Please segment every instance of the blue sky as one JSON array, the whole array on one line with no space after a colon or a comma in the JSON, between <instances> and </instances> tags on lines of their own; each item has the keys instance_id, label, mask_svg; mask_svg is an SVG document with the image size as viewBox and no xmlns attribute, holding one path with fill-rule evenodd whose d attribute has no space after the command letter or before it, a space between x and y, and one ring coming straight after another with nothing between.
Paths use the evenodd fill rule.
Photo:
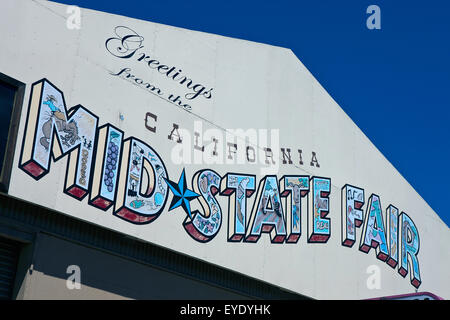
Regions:
<instances>
[{"instance_id":1,"label":"blue sky","mask_svg":"<svg viewBox=\"0 0 450 320\"><path fill-rule=\"evenodd\" d=\"M450 191L449 183L450 177L450 127L448 123L450 119L450 37L450 1L438 0L418 1L390 0L302 1L246 1L242 0L212 1L129 0L120 2L107 0L57 0L59 2L179 27L290 48L336 101L386 157L440 216L449 227L450 215L447 205ZM366 27L367 7L373 4L381 8L381 30L370 30Z\"/></svg>"}]
</instances>

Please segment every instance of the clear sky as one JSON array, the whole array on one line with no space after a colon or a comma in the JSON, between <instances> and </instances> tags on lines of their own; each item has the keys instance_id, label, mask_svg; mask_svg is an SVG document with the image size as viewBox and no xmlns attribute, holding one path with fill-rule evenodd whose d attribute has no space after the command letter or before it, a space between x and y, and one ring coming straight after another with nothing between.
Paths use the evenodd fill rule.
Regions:
<instances>
[{"instance_id":1,"label":"clear sky","mask_svg":"<svg viewBox=\"0 0 450 320\"><path fill-rule=\"evenodd\" d=\"M212 1L130 0L122 1L100 0L56 0L58 2L184 28L290 48L357 125L444 221L449 227L450 215L448 207L450 172L450 49L450 0L429 0L425 1L409 0L344 0L249 1L239 0ZM369 16L366 12L368 5L377 5L381 11L381 30L369 30L365 23Z\"/></svg>"}]
</instances>

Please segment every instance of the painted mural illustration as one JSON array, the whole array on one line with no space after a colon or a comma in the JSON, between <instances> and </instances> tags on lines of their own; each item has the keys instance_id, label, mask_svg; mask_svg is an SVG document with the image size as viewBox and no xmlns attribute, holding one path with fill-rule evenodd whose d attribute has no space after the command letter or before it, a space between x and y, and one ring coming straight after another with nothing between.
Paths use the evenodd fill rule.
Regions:
<instances>
[{"instance_id":1,"label":"painted mural illustration","mask_svg":"<svg viewBox=\"0 0 450 320\"><path fill-rule=\"evenodd\" d=\"M364 225L361 238L360 250L367 253L371 248L375 248L377 258L383 261L386 261L389 255L387 245L386 235L382 213L380 199L377 195L373 194L369 198L366 211L366 215L364 221Z\"/></svg>"},{"instance_id":2,"label":"painted mural illustration","mask_svg":"<svg viewBox=\"0 0 450 320\"><path fill-rule=\"evenodd\" d=\"M389 265L393 268L397 267L398 261L398 217L399 213L397 208L391 205L386 209L387 236L389 243L389 257L387 261L388 265Z\"/></svg>"},{"instance_id":3,"label":"painted mural illustration","mask_svg":"<svg viewBox=\"0 0 450 320\"><path fill-rule=\"evenodd\" d=\"M270 234L271 243L283 243L286 237L286 227L283 209L281 205L281 198L278 183L276 176L265 176L260 182L253 207L250 216L245 241L250 242L255 242L259 240L262 232L266 232Z\"/></svg>"},{"instance_id":4,"label":"painted mural illustration","mask_svg":"<svg viewBox=\"0 0 450 320\"><path fill-rule=\"evenodd\" d=\"M117 187L118 168L123 136L123 132L116 128L110 125L106 125L98 129L97 154L101 154L106 156L96 158L104 160L95 162L94 176L90 194L90 204L95 206L101 209L106 210L111 207L115 199L115 191Z\"/></svg>"},{"instance_id":5,"label":"painted mural illustration","mask_svg":"<svg viewBox=\"0 0 450 320\"><path fill-rule=\"evenodd\" d=\"M296 243L300 239L301 233L301 198L306 196L309 192L309 176L284 176L281 180L280 184L281 192L281 197L285 197L285 203L287 234L286 243Z\"/></svg>"},{"instance_id":6,"label":"painted mural illustration","mask_svg":"<svg viewBox=\"0 0 450 320\"><path fill-rule=\"evenodd\" d=\"M33 92L31 97L29 114L32 118L28 120L27 134L24 138L23 151L21 155L22 169L37 180L50 171L50 158L52 154L55 160L70 152L70 158L68 167L64 192L78 199L83 199L87 194L90 181L93 153L93 143L96 139L98 118L82 106L77 106L67 110L63 95L59 90L48 81L42 81L33 85Z\"/></svg>"},{"instance_id":7,"label":"painted mural illustration","mask_svg":"<svg viewBox=\"0 0 450 320\"><path fill-rule=\"evenodd\" d=\"M203 209L203 214L196 210L189 216L187 216L183 224L187 232L195 239L202 242L210 241L218 232L221 226L222 220L222 212L220 206L215 197L220 188L221 177L215 171L209 170L202 170L193 175L193 184L194 192L199 196L198 199Z\"/></svg>"},{"instance_id":8,"label":"painted mural illustration","mask_svg":"<svg viewBox=\"0 0 450 320\"><path fill-rule=\"evenodd\" d=\"M419 287L422 281L420 275L419 264L418 260L417 255L419 251L419 242L420 244L419 234L417 228L412 220L406 213L402 212L399 218L399 229L401 233L401 251L400 264L398 270L398 272L405 278L409 272L410 276L410 280L412 285L417 288Z\"/></svg>"},{"instance_id":9,"label":"painted mural illustration","mask_svg":"<svg viewBox=\"0 0 450 320\"><path fill-rule=\"evenodd\" d=\"M80 201L89 194L88 205L106 211L128 223L146 225L156 220L164 212L184 212L183 230L194 240L203 243L212 241L221 230L223 224L227 226L227 242L232 243L255 243L269 239L271 243L293 245L302 237L302 221L306 221L306 242L319 244L329 242L334 218L330 214L330 196L332 189L331 178L305 175L266 175L257 179L256 175L245 173L220 173L208 168L198 170L190 177L184 168L169 173L162 158L152 146L136 137L126 137L126 133L108 123L99 126L97 117L81 105L68 109L62 92L46 78L32 84L19 164L20 169L37 181L49 173L51 163L68 156L65 183L63 192ZM376 258L394 268L403 278L410 274L410 282L417 289L422 283L418 259L420 242L418 229L410 217L392 205L383 208L379 196L372 193L367 200L363 188L346 184L341 190L341 246L352 248L360 235L359 250L367 254L374 248ZM222 208L219 202L219 196L228 201L228 208Z\"/></svg>"},{"instance_id":10,"label":"painted mural illustration","mask_svg":"<svg viewBox=\"0 0 450 320\"><path fill-rule=\"evenodd\" d=\"M256 177L253 175L238 174L228 173L222 178L221 195L229 197L228 208L228 241L233 242L240 242L245 236L247 216L247 198L251 196L255 190L255 185Z\"/></svg>"},{"instance_id":11,"label":"painted mural illustration","mask_svg":"<svg viewBox=\"0 0 450 320\"><path fill-rule=\"evenodd\" d=\"M329 218L325 218L329 210L329 201L328 197L331 191L331 179L327 178L313 177L311 180L311 191L309 194L309 202L312 207L313 213L312 217L308 214L308 242L327 242L331 234L330 222Z\"/></svg>"},{"instance_id":12,"label":"painted mural illustration","mask_svg":"<svg viewBox=\"0 0 450 320\"><path fill-rule=\"evenodd\" d=\"M342 197L341 201L342 207L342 221L346 221L342 225L342 245L352 247L356 240L356 228L361 226L363 219L363 212L361 209L364 204L364 190L350 185L347 185L342 188Z\"/></svg>"},{"instance_id":13,"label":"painted mural illustration","mask_svg":"<svg viewBox=\"0 0 450 320\"><path fill-rule=\"evenodd\" d=\"M127 163L127 165L123 165L119 179L117 196L114 210L116 215L130 222L140 224L149 222L158 217L162 211L168 196L168 188L165 180L168 176L165 166L158 154L149 146L145 143L135 138L127 138L123 144L123 159L122 164Z\"/></svg>"}]
</instances>

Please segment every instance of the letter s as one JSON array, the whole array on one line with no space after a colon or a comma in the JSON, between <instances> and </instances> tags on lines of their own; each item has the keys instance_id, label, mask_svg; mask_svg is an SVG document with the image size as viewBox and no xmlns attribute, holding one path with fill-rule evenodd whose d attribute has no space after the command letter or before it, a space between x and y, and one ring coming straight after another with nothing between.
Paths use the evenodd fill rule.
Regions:
<instances>
[{"instance_id":1,"label":"letter s","mask_svg":"<svg viewBox=\"0 0 450 320\"><path fill-rule=\"evenodd\" d=\"M185 229L192 238L200 242L207 242L213 239L220 229L222 221L222 215L221 208L215 197L220 188L221 178L214 170L200 170L195 173L192 184L195 192L201 195L198 199L203 209L203 215L197 210L192 213L192 219L188 217L184 220L183 225Z\"/></svg>"}]
</instances>

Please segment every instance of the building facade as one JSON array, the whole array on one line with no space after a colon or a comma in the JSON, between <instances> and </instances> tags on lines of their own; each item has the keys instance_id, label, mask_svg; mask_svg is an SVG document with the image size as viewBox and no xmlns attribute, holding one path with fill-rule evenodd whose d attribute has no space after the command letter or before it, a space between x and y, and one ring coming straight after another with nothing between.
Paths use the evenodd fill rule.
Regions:
<instances>
[{"instance_id":1,"label":"building facade","mask_svg":"<svg viewBox=\"0 0 450 320\"><path fill-rule=\"evenodd\" d=\"M0 54L1 151L0 238L0 297L10 299L365 299L430 291L429 297L449 297L450 279L447 272L450 256L445 244L450 240L448 227L358 128L289 49L197 32L44 1L6 1L0 4L0 30L6 30L3 42L7 44Z\"/></svg>"}]
</instances>

